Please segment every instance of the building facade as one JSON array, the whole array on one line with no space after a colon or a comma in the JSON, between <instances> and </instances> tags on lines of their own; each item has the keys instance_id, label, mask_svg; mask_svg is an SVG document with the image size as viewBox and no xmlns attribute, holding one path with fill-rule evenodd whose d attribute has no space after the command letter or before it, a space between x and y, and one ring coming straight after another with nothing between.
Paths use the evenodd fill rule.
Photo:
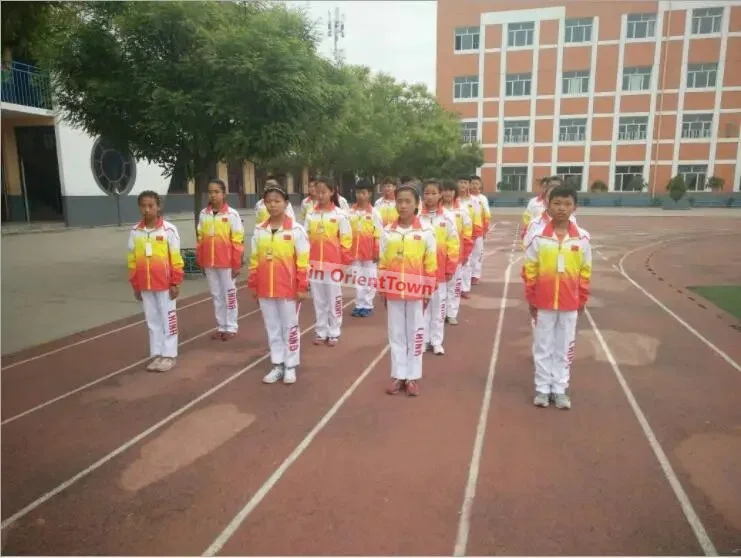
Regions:
<instances>
[{"instance_id":1,"label":"building facade","mask_svg":"<svg viewBox=\"0 0 741 558\"><path fill-rule=\"evenodd\" d=\"M560 175L586 191L599 180L612 192L664 192L671 177L682 174L690 191L703 191L719 184L710 177L723 179L722 192L741 190L741 0L665 0L643 1L578 0L438 0L436 89L439 102L460 115L463 140L481 143L485 160L480 172L486 191L530 191L541 176Z\"/></svg>"}]
</instances>

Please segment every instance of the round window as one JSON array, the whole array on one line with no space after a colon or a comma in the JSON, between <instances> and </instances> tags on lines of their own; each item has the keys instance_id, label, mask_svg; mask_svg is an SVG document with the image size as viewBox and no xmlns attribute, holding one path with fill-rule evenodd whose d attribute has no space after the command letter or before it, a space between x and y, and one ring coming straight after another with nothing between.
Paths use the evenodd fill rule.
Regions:
<instances>
[{"instance_id":1,"label":"round window","mask_svg":"<svg viewBox=\"0 0 741 558\"><path fill-rule=\"evenodd\" d=\"M91 165L93 175L98 186L108 195L125 195L133 188L136 177L136 161L130 153L121 151L111 145L102 138L98 138L92 147Z\"/></svg>"}]
</instances>

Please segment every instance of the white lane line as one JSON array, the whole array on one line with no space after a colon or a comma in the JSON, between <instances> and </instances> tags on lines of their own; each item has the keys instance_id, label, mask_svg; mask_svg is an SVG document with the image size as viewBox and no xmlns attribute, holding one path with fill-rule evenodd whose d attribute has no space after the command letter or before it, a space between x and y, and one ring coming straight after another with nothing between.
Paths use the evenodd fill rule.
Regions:
<instances>
[{"instance_id":1,"label":"white lane line","mask_svg":"<svg viewBox=\"0 0 741 558\"><path fill-rule=\"evenodd\" d=\"M470 530L470 524L475 496L489 412L493 390L493 384L501 343L508 292L511 279L511 274L514 264L522 258L522 255L513 260L514 252L519 244L516 232L512 246L512 250L508 256L509 262L504 275L504 285L501 299L500 310L484 393L475 438L464 495L464 499L462 504L453 556L465 556Z\"/></svg>"},{"instance_id":2,"label":"white lane line","mask_svg":"<svg viewBox=\"0 0 741 558\"><path fill-rule=\"evenodd\" d=\"M649 292L631 277L624 269L624 260L629 256L639 250L655 245L661 244L662 241L649 244L626 252L619 261L618 266L613 265L613 268L617 271L634 286L698 339L718 355L737 371L741 373L741 365L726 353L714 344L669 308ZM697 238L695 237L686 237L689 238ZM679 241L683 239L675 239Z\"/></svg>"},{"instance_id":3,"label":"white lane line","mask_svg":"<svg viewBox=\"0 0 741 558\"><path fill-rule=\"evenodd\" d=\"M55 488L47 492L5 520L0 525L0 529L3 530L41 505L96 470L145 438L163 427L250 370L271 356L269 352L259 358L192 400L152 426L89 466ZM300 332L301 337L315 329L316 323ZM355 302L351 300L343 305L343 310Z\"/></svg>"},{"instance_id":4,"label":"white lane line","mask_svg":"<svg viewBox=\"0 0 741 558\"><path fill-rule=\"evenodd\" d=\"M142 364L150 360L152 357L146 357L119 369L62 394L8 418L0 422L0 426L3 426L55 403L91 387ZM178 344L178 348L205 336L216 330L215 327L187 339ZM260 312L259 308L241 315L237 319L238 321Z\"/></svg>"},{"instance_id":5,"label":"white lane line","mask_svg":"<svg viewBox=\"0 0 741 558\"><path fill-rule=\"evenodd\" d=\"M697 540L706 556L719 556L705 528L690 501L652 429L626 381L610 349L587 307L585 314L618 381L642 429L645 436L659 463L664 474L674 493Z\"/></svg>"},{"instance_id":6,"label":"white lane line","mask_svg":"<svg viewBox=\"0 0 741 558\"><path fill-rule=\"evenodd\" d=\"M353 394L360 385L373 370L388 351L390 347L387 343L383 349L363 371L358 377L291 453L281 464L246 504L235 516L204 552L202 556L213 556L221 550L251 513L260 503L281 479L289 468L304 452L315 438L336 414L349 397Z\"/></svg>"},{"instance_id":7,"label":"white lane line","mask_svg":"<svg viewBox=\"0 0 741 558\"><path fill-rule=\"evenodd\" d=\"M5 371L58 353L63 351L104 337L112 334L117 333L138 325L146 323L143 319L131 323L72 343L66 344L55 349L3 366L0 372L5 372ZM179 311L186 309L211 300L211 295L188 304L177 309ZM246 284L236 288L239 290L246 288Z\"/></svg>"}]
</instances>

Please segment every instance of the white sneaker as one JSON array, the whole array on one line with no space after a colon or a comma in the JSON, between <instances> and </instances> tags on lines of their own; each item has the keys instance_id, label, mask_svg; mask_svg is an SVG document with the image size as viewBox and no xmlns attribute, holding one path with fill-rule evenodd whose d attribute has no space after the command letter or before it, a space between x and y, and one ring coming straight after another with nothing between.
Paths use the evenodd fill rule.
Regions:
<instances>
[{"instance_id":1,"label":"white sneaker","mask_svg":"<svg viewBox=\"0 0 741 558\"><path fill-rule=\"evenodd\" d=\"M282 365L275 365L268 374L264 377L262 381L267 384L272 384L278 381L282 378L284 374Z\"/></svg>"},{"instance_id":2,"label":"white sneaker","mask_svg":"<svg viewBox=\"0 0 741 558\"><path fill-rule=\"evenodd\" d=\"M560 409L567 410L571 408L571 402L570 397L566 394L555 394L554 401L556 408Z\"/></svg>"},{"instance_id":3,"label":"white sneaker","mask_svg":"<svg viewBox=\"0 0 741 558\"><path fill-rule=\"evenodd\" d=\"M444 355L445 353L443 346L439 345L437 346L433 346L432 350L435 355Z\"/></svg>"},{"instance_id":4,"label":"white sneaker","mask_svg":"<svg viewBox=\"0 0 741 558\"><path fill-rule=\"evenodd\" d=\"M545 408L549 406L550 402L550 394L541 393L537 391L532 404L536 406Z\"/></svg>"},{"instance_id":5,"label":"white sneaker","mask_svg":"<svg viewBox=\"0 0 741 558\"><path fill-rule=\"evenodd\" d=\"M457 318L454 317L450 317L446 320L448 320L448 324L453 325L458 325L459 322L458 322Z\"/></svg>"},{"instance_id":6,"label":"white sneaker","mask_svg":"<svg viewBox=\"0 0 741 558\"><path fill-rule=\"evenodd\" d=\"M149 371L158 371L162 360L162 357L157 356L146 366L146 370Z\"/></svg>"},{"instance_id":7,"label":"white sneaker","mask_svg":"<svg viewBox=\"0 0 741 558\"><path fill-rule=\"evenodd\" d=\"M160 362L156 370L159 372L166 372L170 370L174 367L176 362L174 358L167 357L163 357Z\"/></svg>"},{"instance_id":8,"label":"white sneaker","mask_svg":"<svg viewBox=\"0 0 741 558\"><path fill-rule=\"evenodd\" d=\"M286 384L292 384L296 382L296 369L294 368L286 368L283 378L283 383Z\"/></svg>"}]
</instances>

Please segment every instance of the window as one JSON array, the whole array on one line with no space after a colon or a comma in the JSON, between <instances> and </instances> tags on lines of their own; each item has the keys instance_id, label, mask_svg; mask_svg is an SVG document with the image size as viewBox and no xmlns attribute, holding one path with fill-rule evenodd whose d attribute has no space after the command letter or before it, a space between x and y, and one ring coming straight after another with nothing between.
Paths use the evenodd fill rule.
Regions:
<instances>
[{"instance_id":1,"label":"window","mask_svg":"<svg viewBox=\"0 0 741 558\"><path fill-rule=\"evenodd\" d=\"M681 138L709 138L712 134L712 128L713 114L689 114L683 116Z\"/></svg>"},{"instance_id":2,"label":"window","mask_svg":"<svg viewBox=\"0 0 741 558\"><path fill-rule=\"evenodd\" d=\"M716 86L717 74L717 63L707 63L703 64L689 64L687 74L687 88L707 88Z\"/></svg>"},{"instance_id":3,"label":"window","mask_svg":"<svg viewBox=\"0 0 741 558\"><path fill-rule=\"evenodd\" d=\"M579 166L557 166L556 173L564 182L564 183L573 185L577 190L581 190L583 179L583 167Z\"/></svg>"},{"instance_id":4,"label":"window","mask_svg":"<svg viewBox=\"0 0 741 558\"><path fill-rule=\"evenodd\" d=\"M704 191L707 173L707 165L678 165L678 174L682 176L688 191Z\"/></svg>"},{"instance_id":5,"label":"window","mask_svg":"<svg viewBox=\"0 0 741 558\"><path fill-rule=\"evenodd\" d=\"M478 123L476 122L461 122L461 127L462 143L473 143L477 141Z\"/></svg>"},{"instance_id":6,"label":"window","mask_svg":"<svg viewBox=\"0 0 741 558\"><path fill-rule=\"evenodd\" d=\"M629 14L627 17L627 33L626 35L628 39L641 39L654 37L657 17L655 13L650 14Z\"/></svg>"},{"instance_id":7,"label":"window","mask_svg":"<svg viewBox=\"0 0 741 558\"><path fill-rule=\"evenodd\" d=\"M530 120L512 120L510 121L505 121L504 126L504 143L529 143L529 136Z\"/></svg>"},{"instance_id":8,"label":"window","mask_svg":"<svg viewBox=\"0 0 741 558\"><path fill-rule=\"evenodd\" d=\"M576 118L574 119L561 119L559 127L559 139L563 142L574 142L585 141L586 137L587 118Z\"/></svg>"},{"instance_id":9,"label":"window","mask_svg":"<svg viewBox=\"0 0 741 558\"><path fill-rule=\"evenodd\" d=\"M615 173L614 191L633 191L634 185L630 185L636 178L640 179L642 184L643 176L642 178L643 166L616 166Z\"/></svg>"},{"instance_id":10,"label":"window","mask_svg":"<svg viewBox=\"0 0 741 558\"><path fill-rule=\"evenodd\" d=\"M572 71L563 73L562 92L565 95L579 95L588 93L589 85L589 80L590 74L589 70L584 70L582 71Z\"/></svg>"},{"instance_id":11,"label":"window","mask_svg":"<svg viewBox=\"0 0 741 558\"><path fill-rule=\"evenodd\" d=\"M499 191L527 191L527 186L528 166L519 166L517 167L502 167L502 179L499 185Z\"/></svg>"},{"instance_id":12,"label":"window","mask_svg":"<svg viewBox=\"0 0 741 558\"><path fill-rule=\"evenodd\" d=\"M623 74L622 85L623 91L641 91L648 90L650 86L651 70L651 66L647 67L632 67L624 68Z\"/></svg>"},{"instance_id":13,"label":"window","mask_svg":"<svg viewBox=\"0 0 741 558\"><path fill-rule=\"evenodd\" d=\"M567 19L565 23L565 43L576 43L591 42L592 40L593 18L589 17L587 18L579 18Z\"/></svg>"},{"instance_id":14,"label":"window","mask_svg":"<svg viewBox=\"0 0 741 558\"><path fill-rule=\"evenodd\" d=\"M480 34L480 27L463 27L455 29L455 36L454 49L456 52L473 50L479 50Z\"/></svg>"},{"instance_id":15,"label":"window","mask_svg":"<svg viewBox=\"0 0 741 558\"><path fill-rule=\"evenodd\" d=\"M93 176L98 186L108 195L125 195L133 188L136 177L136 161L130 153L121 151L102 138L98 138L95 142L92 149L91 163Z\"/></svg>"},{"instance_id":16,"label":"window","mask_svg":"<svg viewBox=\"0 0 741 558\"><path fill-rule=\"evenodd\" d=\"M531 72L526 74L506 74L506 89L505 93L507 97L527 96L531 96L531 86L532 76Z\"/></svg>"},{"instance_id":17,"label":"window","mask_svg":"<svg viewBox=\"0 0 741 558\"><path fill-rule=\"evenodd\" d=\"M634 117L621 117L619 121L618 136L618 140L627 141L636 141L646 139L648 120L648 116L638 116Z\"/></svg>"},{"instance_id":18,"label":"window","mask_svg":"<svg viewBox=\"0 0 741 558\"><path fill-rule=\"evenodd\" d=\"M721 30L721 23L723 12L723 7L718 7L716 8L709 8L693 9L692 14L692 34L704 34L719 33Z\"/></svg>"},{"instance_id":19,"label":"window","mask_svg":"<svg viewBox=\"0 0 741 558\"><path fill-rule=\"evenodd\" d=\"M466 76L464 77L458 77L454 78L454 99L474 99L478 97L478 87L479 85L477 76Z\"/></svg>"},{"instance_id":20,"label":"window","mask_svg":"<svg viewBox=\"0 0 741 558\"><path fill-rule=\"evenodd\" d=\"M521 47L533 45L534 29L534 22L520 22L518 23L509 23L507 28L508 30L508 46L513 47Z\"/></svg>"}]
</instances>

